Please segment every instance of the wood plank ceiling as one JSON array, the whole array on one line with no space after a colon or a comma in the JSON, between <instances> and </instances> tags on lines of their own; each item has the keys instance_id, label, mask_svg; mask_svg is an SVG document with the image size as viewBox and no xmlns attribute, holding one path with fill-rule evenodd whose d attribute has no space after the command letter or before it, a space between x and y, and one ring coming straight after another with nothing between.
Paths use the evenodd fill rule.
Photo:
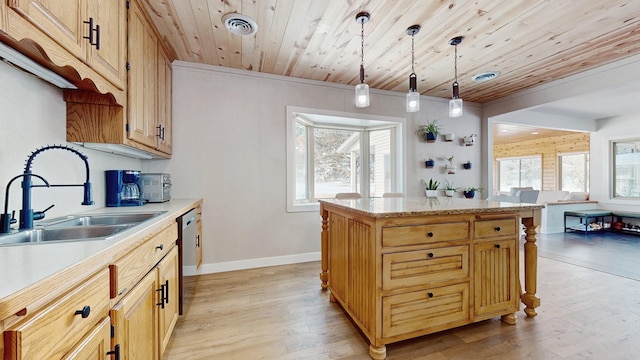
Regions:
<instances>
[{"instance_id":1,"label":"wood plank ceiling","mask_svg":"<svg viewBox=\"0 0 640 360\"><path fill-rule=\"evenodd\" d=\"M418 23L423 29L415 36L415 68L418 78L418 91L424 95L449 98L454 75L454 48L447 43L453 36L465 36L464 40L458 47L458 78L461 98L468 101L483 103L535 86L640 53L640 0L478 0L474 1L378 0L141 0L164 38L175 49L178 59L188 61L287 76L354 85L359 82L360 50L360 25L354 17L360 11L368 11L372 18L364 26L364 62L367 82L372 88L404 92L408 91L408 78L411 68L411 37L405 33L407 27ZM229 33L221 21L226 13L238 13L255 18L259 31L253 36L241 36ZM482 83L473 82L472 76L487 71L498 71L502 74L496 79Z\"/></svg>"}]
</instances>

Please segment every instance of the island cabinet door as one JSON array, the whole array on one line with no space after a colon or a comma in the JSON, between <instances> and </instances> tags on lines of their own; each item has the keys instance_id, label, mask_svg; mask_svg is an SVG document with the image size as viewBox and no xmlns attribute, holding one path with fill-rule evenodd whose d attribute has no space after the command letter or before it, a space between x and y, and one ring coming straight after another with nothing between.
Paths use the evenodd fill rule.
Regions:
<instances>
[{"instance_id":1,"label":"island cabinet door","mask_svg":"<svg viewBox=\"0 0 640 360\"><path fill-rule=\"evenodd\" d=\"M517 239L509 240L483 241L474 243L474 282L475 286L474 307L475 321L492 317L516 312L519 307L519 295L517 290L518 268L518 249Z\"/></svg>"}]
</instances>

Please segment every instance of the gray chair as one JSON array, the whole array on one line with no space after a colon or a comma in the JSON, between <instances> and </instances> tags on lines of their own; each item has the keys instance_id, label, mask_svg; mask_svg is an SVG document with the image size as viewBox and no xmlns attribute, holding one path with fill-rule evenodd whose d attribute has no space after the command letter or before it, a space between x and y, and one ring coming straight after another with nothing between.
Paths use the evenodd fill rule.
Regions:
<instances>
[{"instance_id":1,"label":"gray chair","mask_svg":"<svg viewBox=\"0 0 640 360\"><path fill-rule=\"evenodd\" d=\"M338 193L335 195L335 199L359 199L363 197L358 193L356 192L348 192L346 193Z\"/></svg>"}]
</instances>

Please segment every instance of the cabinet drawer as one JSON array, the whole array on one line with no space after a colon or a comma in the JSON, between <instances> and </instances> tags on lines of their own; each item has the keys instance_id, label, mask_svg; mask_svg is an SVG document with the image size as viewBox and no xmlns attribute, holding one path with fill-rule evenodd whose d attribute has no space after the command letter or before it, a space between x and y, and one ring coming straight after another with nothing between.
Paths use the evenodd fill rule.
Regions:
<instances>
[{"instance_id":1,"label":"cabinet drawer","mask_svg":"<svg viewBox=\"0 0 640 360\"><path fill-rule=\"evenodd\" d=\"M509 218L511 219L488 220L475 221L475 239L492 238L503 236L513 236L518 233L518 229L517 218Z\"/></svg>"},{"instance_id":2,"label":"cabinet drawer","mask_svg":"<svg viewBox=\"0 0 640 360\"><path fill-rule=\"evenodd\" d=\"M386 227L382 229L382 240L383 246L394 246L413 245L449 241L464 240L469 239L469 222L463 221L458 222L445 223L422 225L415 225L392 227Z\"/></svg>"},{"instance_id":3,"label":"cabinet drawer","mask_svg":"<svg viewBox=\"0 0 640 360\"><path fill-rule=\"evenodd\" d=\"M111 272L111 297L116 298L131 290L135 284L143 278L171 249L175 245L177 238L177 224L172 224L120 259L110 266Z\"/></svg>"},{"instance_id":4,"label":"cabinet drawer","mask_svg":"<svg viewBox=\"0 0 640 360\"><path fill-rule=\"evenodd\" d=\"M107 315L109 310L109 269L104 269L64 296L51 305L15 327L5 331L5 359L59 359L65 354ZM84 310L85 314L75 313Z\"/></svg>"},{"instance_id":5,"label":"cabinet drawer","mask_svg":"<svg viewBox=\"0 0 640 360\"><path fill-rule=\"evenodd\" d=\"M430 333L451 327L445 325L453 323L463 324L469 322L469 283L464 283L390 296L383 298L383 337L391 337L415 332Z\"/></svg>"},{"instance_id":6,"label":"cabinet drawer","mask_svg":"<svg viewBox=\"0 0 640 360\"><path fill-rule=\"evenodd\" d=\"M387 254L383 255L383 290L397 289L420 285L427 285L449 280L462 279L467 278L469 274L469 246L455 246L448 247L406 252Z\"/></svg>"}]
</instances>

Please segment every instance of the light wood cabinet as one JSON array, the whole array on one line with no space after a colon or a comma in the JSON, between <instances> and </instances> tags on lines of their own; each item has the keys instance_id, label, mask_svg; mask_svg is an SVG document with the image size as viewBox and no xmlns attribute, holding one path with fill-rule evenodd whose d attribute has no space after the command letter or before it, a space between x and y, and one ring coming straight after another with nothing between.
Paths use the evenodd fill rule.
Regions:
<instances>
[{"instance_id":1,"label":"light wood cabinet","mask_svg":"<svg viewBox=\"0 0 640 360\"><path fill-rule=\"evenodd\" d=\"M63 357L63 360L83 360L87 359L98 360L102 360L111 359L111 353L116 354L120 350L111 351L111 321L110 317L106 317L73 349L69 353Z\"/></svg>"},{"instance_id":2,"label":"light wood cabinet","mask_svg":"<svg viewBox=\"0 0 640 360\"><path fill-rule=\"evenodd\" d=\"M74 56L87 64L119 89L124 89L126 73L125 67L126 49L125 29L126 1L122 0L115 1L101 0L79 0L54 2L30 0L8 0L8 6L16 12Z\"/></svg>"},{"instance_id":3,"label":"light wood cabinet","mask_svg":"<svg viewBox=\"0 0 640 360\"><path fill-rule=\"evenodd\" d=\"M511 213L499 214L463 214L412 216L368 216L337 204L321 202L323 270L320 277L323 282L327 281L331 301L339 302L370 342L370 356L375 359L384 359L386 355L386 344L456 327L500 315L506 323L515 323L514 313L519 309L518 276L518 215Z\"/></svg>"},{"instance_id":4,"label":"light wood cabinet","mask_svg":"<svg viewBox=\"0 0 640 360\"><path fill-rule=\"evenodd\" d=\"M157 303L161 303L159 310L159 322L158 326L159 332L159 338L160 354L164 353L173 330L177 322L179 314L179 284L178 251L177 247L173 247L171 251L157 266L158 272L158 285L162 290L163 299Z\"/></svg>"},{"instance_id":5,"label":"light wood cabinet","mask_svg":"<svg viewBox=\"0 0 640 360\"><path fill-rule=\"evenodd\" d=\"M86 342L92 335L92 329L108 317L109 305L109 269L104 269L82 283L65 295L48 306L24 319L4 332L5 348L4 359L56 359L61 358L70 351L76 344Z\"/></svg>"},{"instance_id":6,"label":"light wood cabinet","mask_svg":"<svg viewBox=\"0 0 640 360\"><path fill-rule=\"evenodd\" d=\"M97 97L94 93L79 91L65 91L64 98L67 103L67 141L74 142L123 145L145 151L155 157L169 158L172 152L172 67L173 53L160 38L155 28L137 1L130 1L127 19L127 54L128 58L127 85L127 104L124 108L102 97Z\"/></svg>"}]
</instances>

